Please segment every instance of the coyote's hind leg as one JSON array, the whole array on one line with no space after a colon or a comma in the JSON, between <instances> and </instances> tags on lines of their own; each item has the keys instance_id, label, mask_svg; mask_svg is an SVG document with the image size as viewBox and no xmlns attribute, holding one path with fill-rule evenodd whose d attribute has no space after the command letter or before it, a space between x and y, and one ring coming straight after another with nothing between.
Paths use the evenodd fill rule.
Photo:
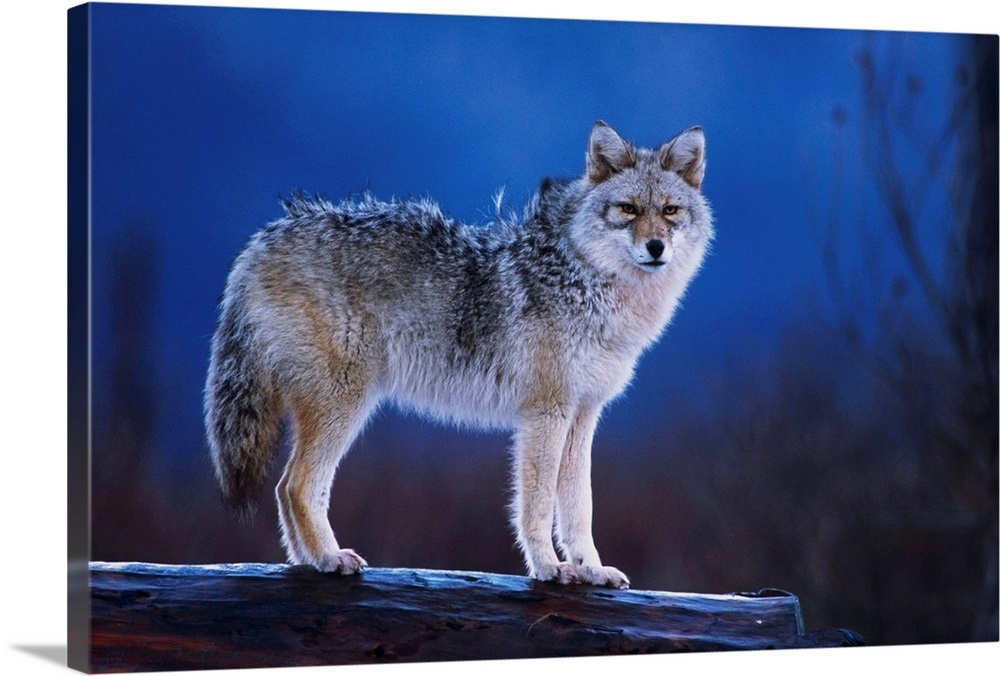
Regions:
<instances>
[{"instance_id":1,"label":"coyote's hind leg","mask_svg":"<svg viewBox=\"0 0 1000 676\"><path fill-rule=\"evenodd\" d=\"M354 381L356 387L346 388L331 387L317 396L289 396L295 438L291 455L276 489L279 516L286 553L292 563L312 565L321 571L352 574L368 564L354 550L341 548L333 532L328 516L331 489L337 467L352 443L363 427L375 405L361 371L356 371L347 381Z\"/></svg>"}]
</instances>

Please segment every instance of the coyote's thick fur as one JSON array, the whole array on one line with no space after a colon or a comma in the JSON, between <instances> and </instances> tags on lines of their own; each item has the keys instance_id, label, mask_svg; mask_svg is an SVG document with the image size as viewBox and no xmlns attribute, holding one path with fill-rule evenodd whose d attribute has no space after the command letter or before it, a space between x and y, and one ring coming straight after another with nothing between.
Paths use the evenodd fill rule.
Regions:
<instances>
[{"instance_id":1,"label":"coyote's thick fur","mask_svg":"<svg viewBox=\"0 0 1000 676\"><path fill-rule=\"evenodd\" d=\"M590 443L603 406L626 388L639 355L659 337L700 265L713 235L710 210L700 191L705 169L704 134L694 126L655 150L634 147L600 121L590 131L585 174L576 180L544 180L517 224L503 219L484 227L455 223L429 201L378 202L370 196L337 204L298 195L285 204L286 216L256 233L234 263L228 278L212 345L205 397L205 417L214 468L226 500L243 509L256 499L278 442L283 414L289 413L295 442L276 491L283 542L290 561L350 575L367 563L337 542L326 515L336 466L379 403L386 401L450 422L514 430L514 487L512 521L530 574L540 580L626 587L629 579L616 568L603 565L591 535Z\"/></svg>"}]
</instances>

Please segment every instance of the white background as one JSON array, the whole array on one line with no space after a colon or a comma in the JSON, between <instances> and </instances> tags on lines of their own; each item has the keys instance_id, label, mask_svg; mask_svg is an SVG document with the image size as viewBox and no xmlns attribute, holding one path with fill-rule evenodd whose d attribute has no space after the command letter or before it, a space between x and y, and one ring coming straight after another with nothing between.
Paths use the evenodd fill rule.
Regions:
<instances>
[{"instance_id":1,"label":"white background","mask_svg":"<svg viewBox=\"0 0 1000 676\"><path fill-rule=\"evenodd\" d=\"M2 560L0 607L3 625L0 659L4 674L57 674L66 668L47 656L57 656L66 643L66 345L66 161L66 10L76 3L47 0L5 2L0 17L0 117L0 193L4 197L0 214L0 376L3 424L0 505ZM875 0L841 0L818 7L768 0L749 2L709 0L656 8L650 0L581 1L523 0L459 2L297 0L288 6L315 9L338 9L708 23L991 33L1000 33L996 3L967 0L914 4ZM728 670L755 673L830 673L879 671L938 674L956 670L978 672L1000 656L1000 643L970 645L628 657L363 667L336 667L204 672L216 674L466 674L501 674L512 668L529 675L569 669L584 674L606 669L644 674ZM279 2L187 1L158 0L159 4L251 6L279 7Z\"/></svg>"}]
</instances>

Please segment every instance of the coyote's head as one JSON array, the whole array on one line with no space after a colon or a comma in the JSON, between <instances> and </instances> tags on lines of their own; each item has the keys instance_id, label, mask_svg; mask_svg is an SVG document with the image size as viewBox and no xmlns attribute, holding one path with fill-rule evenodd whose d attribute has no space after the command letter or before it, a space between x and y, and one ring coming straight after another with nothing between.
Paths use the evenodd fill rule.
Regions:
<instances>
[{"instance_id":1,"label":"coyote's head","mask_svg":"<svg viewBox=\"0 0 1000 676\"><path fill-rule=\"evenodd\" d=\"M710 210L700 190L705 170L705 136L700 127L689 128L657 149L634 148L605 123L598 121L591 131L586 159L586 174L582 180L587 191L583 206L574 220L571 235L575 243L592 263L614 274L628 268L658 274L672 265L698 264L712 235Z\"/></svg>"}]
</instances>

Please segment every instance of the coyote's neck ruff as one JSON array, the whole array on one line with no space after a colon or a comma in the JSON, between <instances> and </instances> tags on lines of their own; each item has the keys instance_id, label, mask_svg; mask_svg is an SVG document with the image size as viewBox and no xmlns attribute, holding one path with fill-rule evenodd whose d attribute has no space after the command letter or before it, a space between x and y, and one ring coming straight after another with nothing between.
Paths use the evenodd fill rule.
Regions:
<instances>
[{"instance_id":1,"label":"coyote's neck ruff","mask_svg":"<svg viewBox=\"0 0 1000 676\"><path fill-rule=\"evenodd\" d=\"M339 204L297 196L285 203L286 216L257 233L234 263L222 302L206 389L206 424L217 476L228 502L246 508L256 496L278 439L282 415L289 411L296 443L276 490L283 540L289 559L328 571L355 572L366 563L352 550L339 548L326 516L335 468L373 410L382 400L460 424L516 429L514 524L530 572L535 578L626 587L629 581L619 570L602 565L591 537L590 445L602 406L625 388L640 353L660 336L713 238L710 211L700 191L705 165L704 135L699 128L689 129L655 151L633 147L600 121L591 132L584 177L569 182L545 179L517 224L501 220L488 226L458 225L428 201L377 202L370 196ZM553 522L562 560L552 542Z\"/></svg>"}]
</instances>

